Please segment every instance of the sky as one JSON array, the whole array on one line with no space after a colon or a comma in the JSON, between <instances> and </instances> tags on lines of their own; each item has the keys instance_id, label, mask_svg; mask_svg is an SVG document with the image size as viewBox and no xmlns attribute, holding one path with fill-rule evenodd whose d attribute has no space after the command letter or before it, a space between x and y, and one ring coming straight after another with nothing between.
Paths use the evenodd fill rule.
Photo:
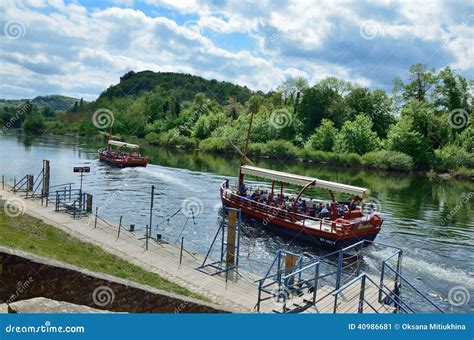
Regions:
<instances>
[{"instance_id":1,"label":"sky","mask_svg":"<svg viewBox=\"0 0 474 340\"><path fill-rule=\"evenodd\" d=\"M58 94L93 100L108 87L119 82L119 77L131 70L136 72L144 70L191 73L209 79L223 80L247 86L253 90L272 91L287 78L301 76L312 84L330 75L371 88L382 88L390 92L395 75L406 79L410 65L421 63L438 70L450 66L469 79L474 79L474 1L310 1L142 0L74 1L52 0L1 0L0 11L0 98L32 98L39 95Z\"/></svg>"}]
</instances>

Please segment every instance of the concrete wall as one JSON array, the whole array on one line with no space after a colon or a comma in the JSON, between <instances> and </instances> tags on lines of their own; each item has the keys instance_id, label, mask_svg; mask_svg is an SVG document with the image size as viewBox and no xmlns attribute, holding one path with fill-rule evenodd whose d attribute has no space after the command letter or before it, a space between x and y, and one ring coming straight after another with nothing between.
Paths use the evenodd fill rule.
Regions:
<instances>
[{"instance_id":1,"label":"concrete wall","mask_svg":"<svg viewBox=\"0 0 474 340\"><path fill-rule=\"evenodd\" d=\"M136 283L108 275L93 272L70 265L8 248L0 247L0 301L12 302L37 297L41 297L117 312L142 313L228 313L232 311L213 304L203 302Z\"/></svg>"}]
</instances>

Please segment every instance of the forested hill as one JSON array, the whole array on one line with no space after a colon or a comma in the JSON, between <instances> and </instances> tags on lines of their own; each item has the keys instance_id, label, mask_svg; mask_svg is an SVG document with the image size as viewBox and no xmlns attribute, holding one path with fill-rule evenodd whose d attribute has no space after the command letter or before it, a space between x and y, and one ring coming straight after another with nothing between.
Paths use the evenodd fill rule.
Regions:
<instances>
[{"instance_id":1,"label":"forested hill","mask_svg":"<svg viewBox=\"0 0 474 340\"><path fill-rule=\"evenodd\" d=\"M53 111L63 111L72 108L75 103L80 101L80 99L65 96L57 95L48 95L46 96L38 96L31 100L31 103L35 106L40 110L47 108ZM0 99L0 108L12 106L17 107L23 103L24 103L29 99L20 99L16 100L12 99Z\"/></svg>"},{"instance_id":2,"label":"forested hill","mask_svg":"<svg viewBox=\"0 0 474 340\"><path fill-rule=\"evenodd\" d=\"M152 91L156 91L157 87L166 95L181 102L188 100L193 100L197 93L203 93L209 98L213 99L222 104L231 97L235 97L242 104L246 102L252 94L251 90L247 88L227 82L218 81L214 79L208 80L198 76L187 74L168 72L162 72L144 71L138 72L130 71L120 78L120 83L111 86L98 97L99 102L103 99L121 98L126 96L137 97L145 92Z\"/></svg>"}]
</instances>

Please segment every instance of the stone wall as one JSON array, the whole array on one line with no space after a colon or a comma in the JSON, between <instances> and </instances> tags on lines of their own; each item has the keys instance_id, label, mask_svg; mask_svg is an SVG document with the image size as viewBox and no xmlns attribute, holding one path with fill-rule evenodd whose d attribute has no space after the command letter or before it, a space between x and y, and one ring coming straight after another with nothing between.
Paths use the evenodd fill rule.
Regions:
<instances>
[{"instance_id":1,"label":"stone wall","mask_svg":"<svg viewBox=\"0 0 474 340\"><path fill-rule=\"evenodd\" d=\"M70 265L8 248L0 247L0 300L8 303L36 297L42 297L116 312L143 313L228 313L232 311L214 304L203 302L136 283L104 274L93 272Z\"/></svg>"}]
</instances>

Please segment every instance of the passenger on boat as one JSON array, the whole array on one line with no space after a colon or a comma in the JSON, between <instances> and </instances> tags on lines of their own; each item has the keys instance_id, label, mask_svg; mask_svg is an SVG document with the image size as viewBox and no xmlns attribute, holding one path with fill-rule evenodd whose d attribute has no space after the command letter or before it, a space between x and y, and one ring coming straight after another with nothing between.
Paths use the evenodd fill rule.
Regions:
<instances>
[{"instance_id":1,"label":"passenger on boat","mask_svg":"<svg viewBox=\"0 0 474 340\"><path fill-rule=\"evenodd\" d=\"M325 204L327 205L323 207L319 215L319 218L328 218L330 214L330 209L329 204Z\"/></svg>"},{"instance_id":2,"label":"passenger on boat","mask_svg":"<svg viewBox=\"0 0 474 340\"><path fill-rule=\"evenodd\" d=\"M247 194L247 187L246 187L244 182L243 181L239 189L239 191L241 196L246 196Z\"/></svg>"}]
</instances>

